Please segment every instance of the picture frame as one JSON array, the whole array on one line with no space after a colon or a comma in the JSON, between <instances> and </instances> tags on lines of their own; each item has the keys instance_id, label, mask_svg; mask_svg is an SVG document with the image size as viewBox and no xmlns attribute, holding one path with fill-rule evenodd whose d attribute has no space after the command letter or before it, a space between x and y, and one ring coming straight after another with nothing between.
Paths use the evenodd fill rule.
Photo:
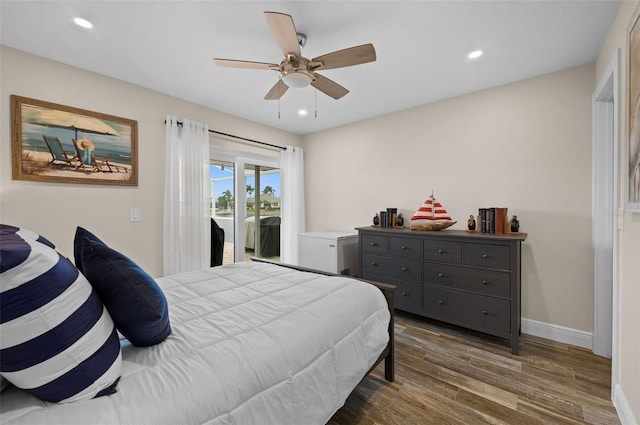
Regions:
<instances>
[{"instance_id":1,"label":"picture frame","mask_svg":"<svg viewBox=\"0 0 640 425\"><path fill-rule=\"evenodd\" d=\"M629 113L628 118L629 139L628 162L628 175L627 193L628 195L626 209L628 211L640 213L640 6L635 11L630 22L627 34L627 42L628 84L628 109Z\"/></svg>"},{"instance_id":2,"label":"picture frame","mask_svg":"<svg viewBox=\"0 0 640 425\"><path fill-rule=\"evenodd\" d=\"M125 118L54 103L15 95L11 95L12 175L14 180L88 184L138 186L137 132L138 133L137 121Z\"/></svg>"}]
</instances>

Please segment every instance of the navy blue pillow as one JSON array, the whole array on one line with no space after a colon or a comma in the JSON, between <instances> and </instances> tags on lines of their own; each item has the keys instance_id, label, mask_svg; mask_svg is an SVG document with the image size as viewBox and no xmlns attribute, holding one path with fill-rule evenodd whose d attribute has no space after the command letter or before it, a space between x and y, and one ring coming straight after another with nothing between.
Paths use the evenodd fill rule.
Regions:
<instances>
[{"instance_id":1,"label":"navy blue pillow","mask_svg":"<svg viewBox=\"0 0 640 425\"><path fill-rule=\"evenodd\" d=\"M82 273L84 273L84 270L82 262L82 255L85 248L84 238L85 238L93 242L108 246L96 236L87 230L81 227L77 227L76 232L74 239L74 260L76 268Z\"/></svg>"},{"instance_id":2,"label":"navy blue pillow","mask_svg":"<svg viewBox=\"0 0 640 425\"><path fill-rule=\"evenodd\" d=\"M78 227L74 241L74 255L77 267L81 270L98 294L112 317L117 329L135 346L148 346L160 343L171 333L167 301L162 291L153 278L126 256L109 247L93 234L85 229Z\"/></svg>"}]
</instances>

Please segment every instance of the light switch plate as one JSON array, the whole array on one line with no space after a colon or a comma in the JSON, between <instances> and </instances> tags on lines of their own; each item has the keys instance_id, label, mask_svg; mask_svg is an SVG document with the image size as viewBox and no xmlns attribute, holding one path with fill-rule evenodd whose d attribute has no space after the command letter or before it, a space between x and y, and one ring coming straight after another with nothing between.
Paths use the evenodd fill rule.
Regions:
<instances>
[{"instance_id":1,"label":"light switch plate","mask_svg":"<svg viewBox=\"0 0 640 425\"><path fill-rule=\"evenodd\" d=\"M140 208L131 208L130 211L130 221L133 222L139 222L141 219L141 213Z\"/></svg>"}]
</instances>

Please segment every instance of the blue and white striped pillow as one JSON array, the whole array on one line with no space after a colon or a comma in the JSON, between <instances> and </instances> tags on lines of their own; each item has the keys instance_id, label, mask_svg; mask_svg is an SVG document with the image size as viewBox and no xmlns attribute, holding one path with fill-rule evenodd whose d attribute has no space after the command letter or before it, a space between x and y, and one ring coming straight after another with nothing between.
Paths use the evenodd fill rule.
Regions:
<instances>
[{"instance_id":1,"label":"blue and white striped pillow","mask_svg":"<svg viewBox=\"0 0 640 425\"><path fill-rule=\"evenodd\" d=\"M40 235L32 231L27 229L9 225L4 224L0 224L0 234L18 234L21 238L26 239L32 239L44 244L52 248L55 248L55 245L47 239Z\"/></svg>"},{"instance_id":2,"label":"blue and white striped pillow","mask_svg":"<svg viewBox=\"0 0 640 425\"><path fill-rule=\"evenodd\" d=\"M122 362L119 341L114 324L103 304L86 279L69 260L50 247L25 234L0 232L0 373L15 386L26 390L36 397L49 402L71 402L114 393L121 373Z\"/></svg>"}]
</instances>

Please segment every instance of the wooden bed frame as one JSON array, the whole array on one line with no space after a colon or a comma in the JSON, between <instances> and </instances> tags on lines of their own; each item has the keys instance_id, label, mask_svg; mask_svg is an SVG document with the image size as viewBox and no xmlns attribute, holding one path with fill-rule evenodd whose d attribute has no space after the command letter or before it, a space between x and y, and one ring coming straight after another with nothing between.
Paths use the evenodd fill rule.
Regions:
<instances>
[{"instance_id":1,"label":"wooden bed frame","mask_svg":"<svg viewBox=\"0 0 640 425\"><path fill-rule=\"evenodd\" d=\"M388 329L389 337L389 342L373 366L368 373L375 369L384 359L385 379L390 382L394 382L394 293L396 286L388 284L361 279L348 276L343 276L352 278L375 286L381 290L386 300L390 314L390 320ZM252 256L251 261L272 264L300 271L310 272L327 276L340 276L335 274L299 266L278 262Z\"/></svg>"}]
</instances>

